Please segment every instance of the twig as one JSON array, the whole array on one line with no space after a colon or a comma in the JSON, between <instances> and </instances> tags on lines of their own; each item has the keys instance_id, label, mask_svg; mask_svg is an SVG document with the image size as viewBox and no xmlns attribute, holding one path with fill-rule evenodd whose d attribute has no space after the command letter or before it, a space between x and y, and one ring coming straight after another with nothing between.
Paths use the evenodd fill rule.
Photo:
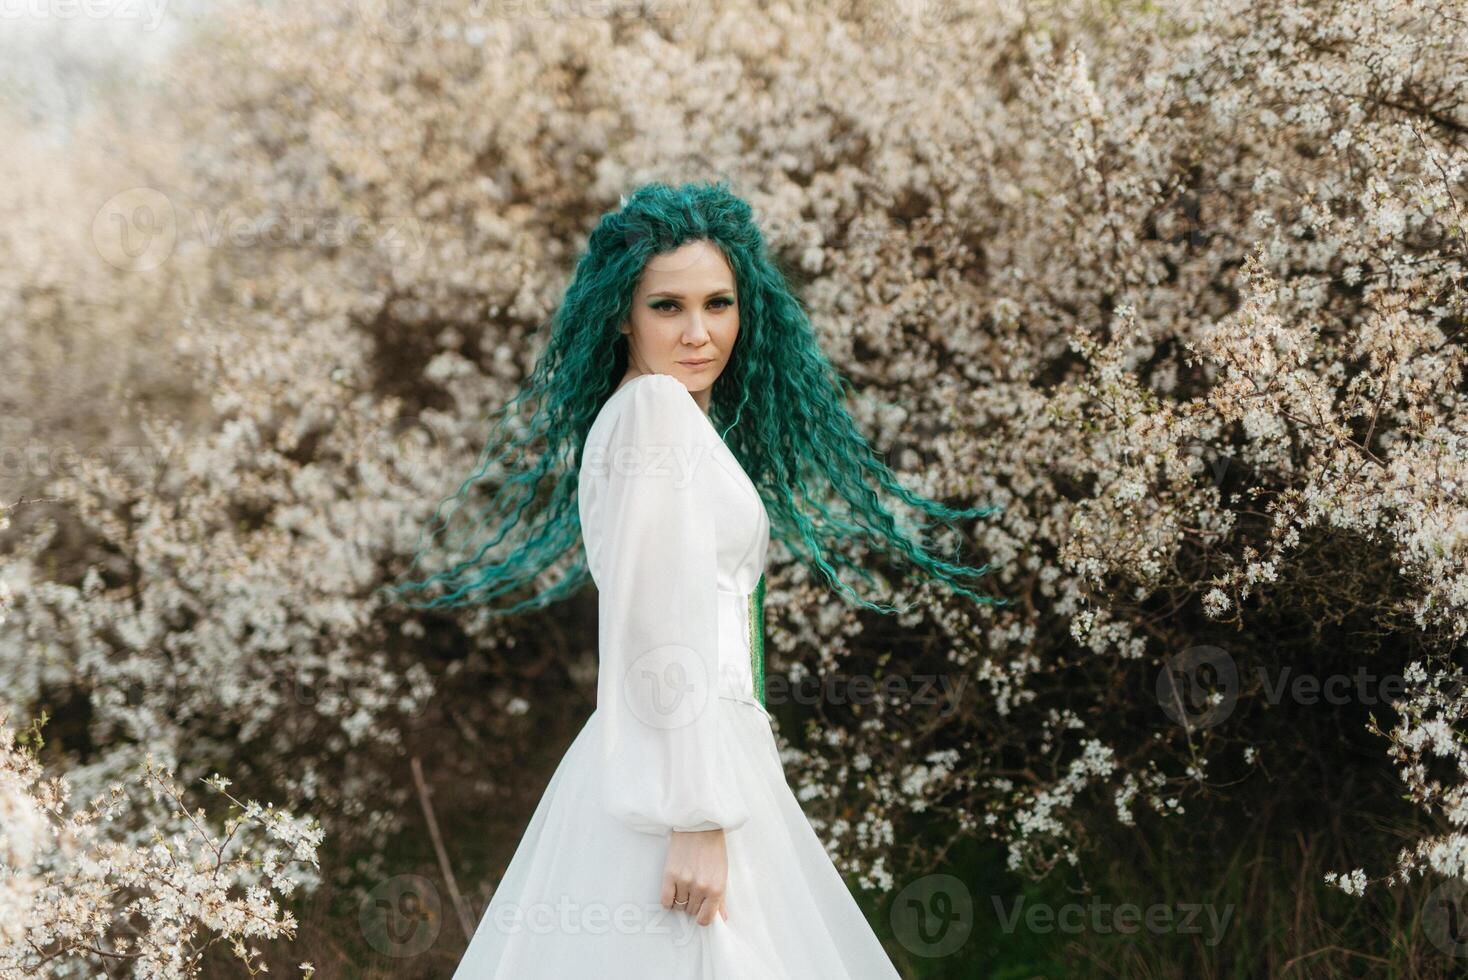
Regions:
<instances>
[{"instance_id":1,"label":"twig","mask_svg":"<svg viewBox=\"0 0 1468 980\"><path fill-rule=\"evenodd\" d=\"M466 940L472 941L474 930L474 922L465 905L456 883L441 836L423 775L420 760L416 755L411 758L412 773L433 845L453 904L461 924Z\"/></svg>"}]
</instances>

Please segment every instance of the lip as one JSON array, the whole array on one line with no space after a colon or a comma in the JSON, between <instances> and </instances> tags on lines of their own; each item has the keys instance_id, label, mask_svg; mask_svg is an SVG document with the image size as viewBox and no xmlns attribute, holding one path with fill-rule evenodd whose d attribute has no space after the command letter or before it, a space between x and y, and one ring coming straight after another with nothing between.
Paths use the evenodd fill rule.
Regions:
<instances>
[{"instance_id":1,"label":"lip","mask_svg":"<svg viewBox=\"0 0 1468 980\"><path fill-rule=\"evenodd\" d=\"M711 357L707 359L695 360L688 360L678 361L679 364L692 368L702 367L713 362Z\"/></svg>"}]
</instances>

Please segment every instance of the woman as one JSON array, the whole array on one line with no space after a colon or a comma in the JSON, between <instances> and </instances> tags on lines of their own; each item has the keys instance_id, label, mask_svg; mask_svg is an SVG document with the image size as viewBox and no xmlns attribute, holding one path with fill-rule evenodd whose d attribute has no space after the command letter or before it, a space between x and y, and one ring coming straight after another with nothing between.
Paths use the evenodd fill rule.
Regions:
<instances>
[{"instance_id":1,"label":"woman","mask_svg":"<svg viewBox=\"0 0 1468 980\"><path fill-rule=\"evenodd\" d=\"M872 576L831 547L858 538L981 603L998 601L966 590L958 581L989 571L939 560L880 506L875 489L944 520L987 515L998 508L954 510L903 489L874 454L843 409L841 381L818 350L809 322L766 254L749 206L722 185L642 186L596 226L556 319L544 354L512 407L534 394L540 407L492 463L544 440L537 463L504 466L498 492L469 528L479 545L452 568L401 589L445 588L445 594L417 608L481 602L525 585L535 593L497 613L534 608L570 594L590 576L599 591L599 672L596 705L552 777L454 976L458 980L646 980L866 980L898 976L786 783L765 700L761 602L772 522L792 552L859 604L890 613L896 609L861 599L839 578L836 565ZM558 582L536 589L537 576L564 554L573 560ZM524 539L499 561L487 556L519 526ZM484 463L452 499L456 504L492 465ZM560 463L574 449L574 468Z\"/></svg>"}]
</instances>

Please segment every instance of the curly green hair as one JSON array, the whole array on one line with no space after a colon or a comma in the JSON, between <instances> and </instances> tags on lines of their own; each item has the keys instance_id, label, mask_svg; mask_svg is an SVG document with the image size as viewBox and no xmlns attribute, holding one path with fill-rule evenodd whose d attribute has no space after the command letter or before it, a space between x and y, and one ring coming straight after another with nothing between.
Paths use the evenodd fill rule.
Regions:
<instances>
[{"instance_id":1,"label":"curly green hair","mask_svg":"<svg viewBox=\"0 0 1468 980\"><path fill-rule=\"evenodd\" d=\"M851 389L820 351L811 323L768 254L748 203L719 183L644 184L598 221L552 324L548 344L520 391L502 409L475 471L436 509L432 533L447 527L472 489L481 482L497 488L463 533L475 536L470 550L443 572L385 587L400 596L432 589L443 593L409 606L420 610L478 604L494 615L507 615L547 606L578 591L590 577L580 533L577 487L584 442L597 413L627 370L628 349L619 327L628 318L636 285L649 258L702 239L719 248L735 275L740 330L729 361L710 392L709 417L764 499L773 536L851 601L886 614L906 610L862 598L843 581L838 568L853 569L870 586L873 575L838 546L858 541L980 603L1006 605L1008 601L972 592L963 582L991 571L941 559L920 534L941 522L983 517L1003 509L998 506L954 509L904 488L859 432L843 403ZM883 506L879 490L938 520L905 527ZM490 600L524 587L532 591L520 600L494 608ZM512 426L524 404L531 408L524 425ZM408 574L417 568L427 549L418 547ZM559 577L542 581L559 561Z\"/></svg>"}]
</instances>

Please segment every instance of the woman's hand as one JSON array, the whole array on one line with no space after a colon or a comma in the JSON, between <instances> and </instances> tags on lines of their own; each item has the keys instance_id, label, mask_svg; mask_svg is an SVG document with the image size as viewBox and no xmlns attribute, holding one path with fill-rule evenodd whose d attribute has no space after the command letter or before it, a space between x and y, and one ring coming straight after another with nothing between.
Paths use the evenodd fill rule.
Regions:
<instances>
[{"instance_id":1,"label":"woman's hand","mask_svg":"<svg viewBox=\"0 0 1468 980\"><path fill-rule=\"evenodd\" d=\"M715 914L721 914L727 922L728 916L724 901L728 872L725 832L721 829L706 831L673 831L665 863L661 901L664 908L686 912L703 925L711 925Z\"/></svg>"}]
</instances>

